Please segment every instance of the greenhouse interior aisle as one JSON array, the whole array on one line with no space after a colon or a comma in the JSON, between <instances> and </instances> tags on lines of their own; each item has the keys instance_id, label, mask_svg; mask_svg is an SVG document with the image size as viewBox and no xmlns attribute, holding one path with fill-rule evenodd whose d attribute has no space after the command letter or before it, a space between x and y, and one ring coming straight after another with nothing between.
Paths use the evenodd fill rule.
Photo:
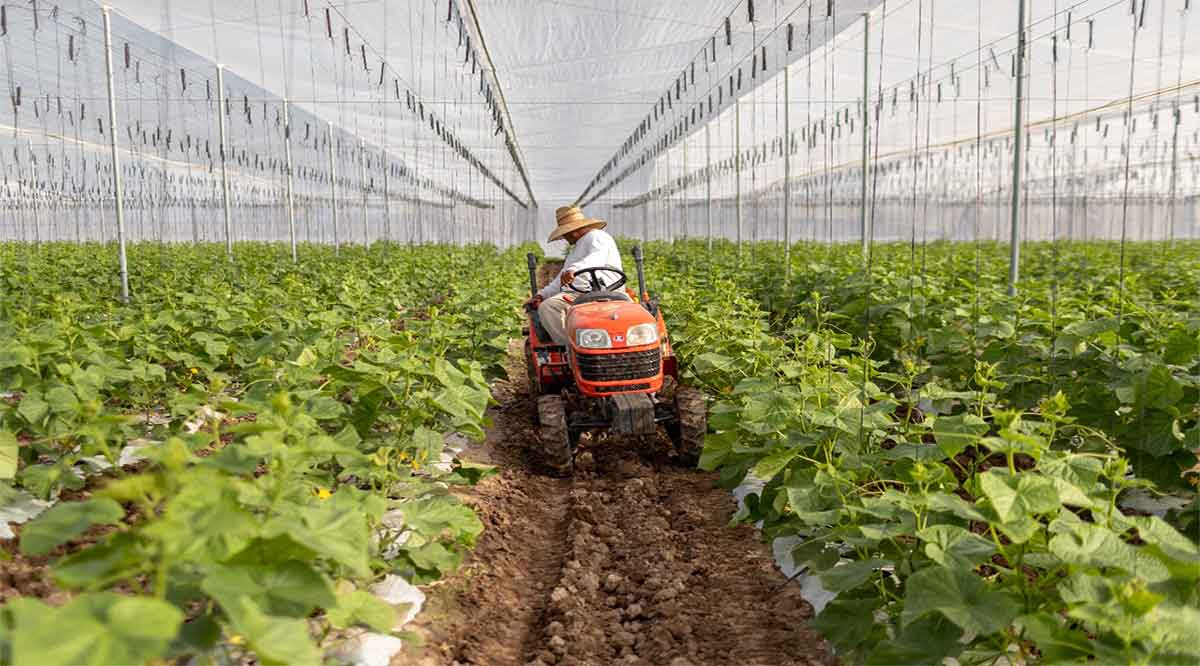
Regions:
<instances>
[{"instance_id":1,"label":"greenhouse interior aisle","mask_svg":"<svg viewBox=\"0 0 1200 666\"><path fill-rule=\"evenodd\" d=\"M1200 661L1200 122L1200 14L1190 0L191 0L0 0L0 76L7 93L0 128L0 665L222 664L783 666L791 664L1191 664ZM611 233L630 283L625 291L576 298L562 343L532 292L557 279L562 244L605 251Z\"/></svg>"}]
</instances>

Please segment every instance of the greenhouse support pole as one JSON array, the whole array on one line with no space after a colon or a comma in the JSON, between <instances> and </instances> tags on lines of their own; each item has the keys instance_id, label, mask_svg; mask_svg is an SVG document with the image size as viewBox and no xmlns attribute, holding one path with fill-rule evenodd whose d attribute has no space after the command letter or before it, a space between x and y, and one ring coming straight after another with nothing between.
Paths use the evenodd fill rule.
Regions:
<instances>
[{"instance_id":1,"label":"greenhouse support pole","mask_svg":"<svg viewBox=\"0 0 1200 666\"><path fill-rule=\"evenodd\" d=\"M219 150L221 162L221 171L224 229L227 257L231 262L233 258L233 252L231 230L231 209L229 183L227 167L227 146L225 120L225 108L224 65L217 65L218 110Z\"/></svg>"},{"instance_id":2,"label":"greenhouse support pole","mask_svg":"<svg viewBox=\"0 0 1200 666\"><path fill-rule=\"evenodd\" d=\"M705 124L705 151L706 155L705 159L706 189L706 217L707 239L707 249L711 254L713 242L712 194L711 144L711 122Z\"/></svg>"},{"instance_id":3,"label":"greenhouse support pole","mask_svg":"<svg viewBox=\"0 0 1200 666\"><path fill-rule=\"evenodd\" d=\"M784 163L783 194L784 258L785 269L784 282L785 286L790 284L791 270L791 182L790 107L790 65L785 65L783 69L783 91L784 97L783 120L783 141Z\"/></svg>"},{"instance_id":4,"label":"greenhouse support pole","mask_svg":"<svg viewBox=\"0 0 1200 666\"><path fill-rule=\"evenodd\" d=\"M294 205L293 161L291 147L290 107L288 99L283 99L284 127L284 141L287 177L286 185L287 209L292 259L294 264L298 262L297 242Z\"/></svg>"},{"instance_id":5,"label":"greenhouse support pole","mask_svg":"<svg viewBox=\"0 0 1200 666\"><path fill-rule=\"evenodd\" d=\"M1168 242L1172 248L1175 244L1175 220L1178 207L1178 150L1181 116L1181 111L1177 103L1172 112L1173 133L1172 138L1170 191L1169 199L1171 208L1169 217Z\"/></svg>"},{"instance_id":6,"label":"greenhouse support pole","mask_svg":"<svg viewBox=\"0 0 1200 666\"><path fill-rule=\"evenodd\" d=\"M864 21L863 64L862 160L861 165L861 215L860 224L862 257L864 262L868 261L870 250L870 235L868 213L869 174L870 170L869 153L870 104L869 99L869 12L864 12L862 16Z\"/></svg>"},{"instance_id":7,"label":"greenhouse support pole","mask_svg":"<svg viewBox=\"0 0 1200 666\"><path fill-rule=\"evenodd\" d=\"M336 168L334 154L334 141L333 126L332 122L328 122L327 125L329 134L328 151L330 174L331 198L332 225L333 237L335 249L335 256L340 256L340 243L338 225L338 212L336 178Z\"/></svg>"},{"instance_id":8,"label":"greenhouse support pole","mask_svg":"<svg viewBox=\"0 0 1200 666\"><path fill-rule=\"evenodd\" d=\"M643 229L643 243L649 242L649 210L650 202L648 198L641 206L642 207Z\"/></svg>"},{"instance_id":9,"label":"greenhouse support pole","mask_svg":"<svg viewBox=\"0 0 1200 666\"><path fill-rule=\"evenodd\" d=\"M382 161L383 187L385 226L385 239L388 243L392 242L390 219L390 189L389 176L390 166L388 163L386 148L382 152Z\"/></svg>"},{"instance_id":10,"label":"greenhouse support pole","mask_svg":"<svg viewBox=\"0 0 1200 666\"><path fill-rule=\"evenodd\" d=\"M111 8L106 6L102 8L105 33L107 88L109 108L109 131L113 172L113 183L117 229L118 251L122 303L128 304L130 299L125 233L123 198L123 187L117 138L116 105L112 51Z\"/></svg>"},{"instance_id":11,"label":"greenhouse support pole","mask_svg":"<svg viewBox=\"0 0 1200 666\"><path fill-rule=\"evenodd\" d=\"M742 169L741 146L740 99L735 101L735 115L734 119L735 127L735 153L734 157L735 171L735 205L737 252L740 258L743 250L743 215L741 185L741 173Z\"/></svg>"},{"instance_id":12,"label":"greenhouse support pole","mask_svg":"<svg viewBox=\"0 0 1200 666\"><path fill-rule=\"evenodd\" d=\"M1024 68L1026 45L1026 0L1018 0L1018 45L1016 57L1016 87L1014 107L1015 120L1014 127L1014 152L1012 172L1013 178L1011 205L1010 256L1008 295L1016 296L1019 277L1020 247L1019 224L1020 214L1022 165L1024 152L1023 102Z\"/></svg>"},{"instance_id":13,"label":"greenhouse support pole","mask_svg":"<svg viewBox=\"0 0 1200 666\"><path fill-rule=\"evenodd\" d=\"M365 144L360 137L360 166L362 193L362 201L364 232L364 246L369 245L369 214L368 203L369 191L367 177L367 154Z\"/></svg>"}]
</instances>

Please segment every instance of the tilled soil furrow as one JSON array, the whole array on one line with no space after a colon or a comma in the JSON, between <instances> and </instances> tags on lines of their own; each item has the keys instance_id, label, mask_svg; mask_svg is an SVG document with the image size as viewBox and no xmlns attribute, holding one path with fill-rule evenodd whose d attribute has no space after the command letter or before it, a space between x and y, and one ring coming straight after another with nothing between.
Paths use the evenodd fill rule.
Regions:
<instances>
[{"instance_id":1,"label":"tilled soil furrow","mask_svg":"<svg viewBox=\"0 0 1200 666\"><path fill-rule=\"evenodd\" d=\"M729 492L716 486L716 476L670 465L661 458L665 442L622 443L585 438L574 481L548 478L539 462L530 398L523 390L522 365L509 370L516 381L497 385L494 424L483 447L468 452L472 460L501 464L502 474L484 481L465 499L475 507L486 529L466 568L435 591L417 629L429 640L425 649L408 653L400 662L434 666L600 666L619 663L646 666L764 666L825 665L835 663L829 646L806 626L813 613L795 585L787 585L753 528L727 526L736 505Z\"/></svg>"},{"instance_id":2,"label":"tilled soil furrow","mask_svg":"<svg viewBox=\"0 0 1200 666\"><path fill-rule=\"evenodd\" d=\"M833 662L827 645L805 626L813 611L794 588L781 587L782 580L751 531L726 527L733 500L708 475L677 469L654 470L641 462L626 460L601 478L578 481L570 494L567 553L540 632L543 642L525 655L533 666L579 666L595 664L783 666L793 664L823 664Z\"/></svg>"}]
</instances>

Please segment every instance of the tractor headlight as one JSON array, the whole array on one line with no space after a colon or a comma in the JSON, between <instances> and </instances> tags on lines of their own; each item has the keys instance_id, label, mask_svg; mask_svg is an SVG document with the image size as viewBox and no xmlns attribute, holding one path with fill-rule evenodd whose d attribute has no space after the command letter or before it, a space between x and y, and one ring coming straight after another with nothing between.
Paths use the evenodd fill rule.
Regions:
<instances>
[{"instance_id":1,"label":"tractor headlight","mask_svg":"<svg viewBox=\"0 0 1200 666\"><path fill-rule=\"evenodd\" d=\"M611 348L612 344L608 332L603 329L580 329L576 331L576 342L579 347L592 349Z\"/></svg>"},{"instance_id":2,"label":"tractor headlight","mask_svg":"<svg viewBox=\"0 0 1200 666\"><path fill-rule=\"evenodd\" d=\"M628 346L639 346L653 343L658 341L658 337L657 326L652 323L644 323L629 328L626 335L626 342Z\"/></svg>"}]
</instances>

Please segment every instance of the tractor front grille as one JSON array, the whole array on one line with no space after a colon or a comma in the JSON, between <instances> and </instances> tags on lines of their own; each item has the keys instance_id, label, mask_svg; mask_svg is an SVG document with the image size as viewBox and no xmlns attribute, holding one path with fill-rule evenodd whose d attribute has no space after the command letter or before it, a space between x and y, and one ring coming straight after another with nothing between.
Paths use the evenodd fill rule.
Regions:
<instances>
[{"instance_id":1,"label":"tractor front grille","mask_svg":"<svg viewBox=\"0 0 1200 666\"><path fill-rule=\"evenodd\" d=\"M660 372L661 358L660 347L647 351L599 354L578 354L574 357L578 365L581 378L586 381L601 382L636 380L654 377Z\"/></svg>"},{"instance_id":2,"label":"tractor front grille","mask_svg":"<svg viewBox=\"0 0 1200 666\"><path fill-rule=\"evenodd\" d=\"M637 391L650 390L651 383L637 383L632 384L605 386L599 386L595 387L595 391L602 394L607 393L617 393L631 391Z\"/></svg>"}]
</instances>

